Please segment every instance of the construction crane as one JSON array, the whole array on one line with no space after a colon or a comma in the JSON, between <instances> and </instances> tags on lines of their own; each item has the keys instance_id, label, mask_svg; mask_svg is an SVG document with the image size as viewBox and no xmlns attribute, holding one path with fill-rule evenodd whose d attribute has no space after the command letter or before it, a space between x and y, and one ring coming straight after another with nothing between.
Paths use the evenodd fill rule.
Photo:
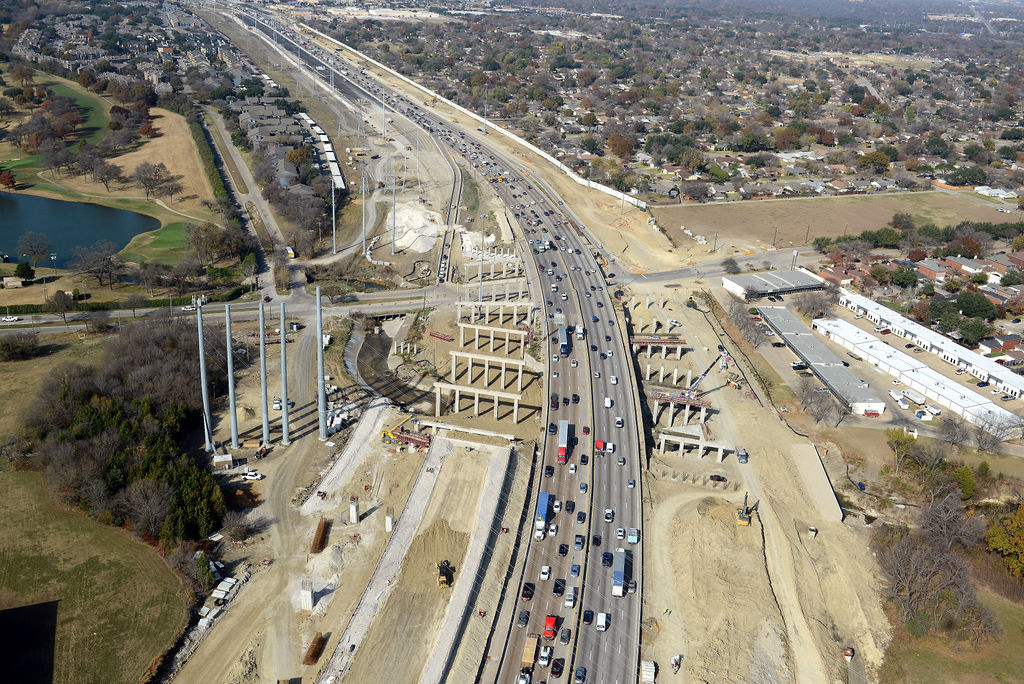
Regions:
<instances>
[{"instance_id":1,"label":"construction crane","mask_svg":"<svg viewBox=\"0 0 1024 684\"><path fill-rule=\"evenodd\" d=\"M715 366L720 362L722 358L728 355L728 352L722 351L719 355L697 379L684 393L684 396L692 397L695 396L696 390L702 381Z\"/></svg>"},{"instance_id":2,"label":"construction crane","mask_svg":"<svg viewBox=\"0 0 1024 684\"><path fill-rule=\"evenodd\" d=\"M752 510L748 506L748 493L745 493L743 507L737 511L737 524L741 526L750 526L751 522L751 514Z\"/></svg>"},{"instance_id":3,"label":"construction crane","mask_svg":"<svg viewBox=\"0 0 1024 684\"><path fill-rule=\"evenodd\" d=\"M397 441L396 434L404 424L413 418L415 414L410 414L399 423L391 428L382 431L382 439L389 443Z\"/></svg>"}]
</instances>

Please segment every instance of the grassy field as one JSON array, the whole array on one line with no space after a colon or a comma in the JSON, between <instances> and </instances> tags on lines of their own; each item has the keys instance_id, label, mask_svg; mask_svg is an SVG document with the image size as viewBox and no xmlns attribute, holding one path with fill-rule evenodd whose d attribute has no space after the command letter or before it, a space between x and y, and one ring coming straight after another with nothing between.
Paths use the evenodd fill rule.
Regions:
<instances>
[{"instance_id":1,"label":"grassy field","mask_svg":"<svg viewBox=\"0 0 1024 684\"><path fill-rule=\"evenodd\" d=\"M908 643L905 637L897 637L890 646L887 655L886 665L879 680L895 684L930 684L935 682L973 684L1016 682L1024 681L1024 608L1008 601L993 593L982 590L979 595L983 603L994 612L1003 629L1003 634L999 642L985 645L975 652L967 647L954 649L943 641L931 637Z\"/></svg>"},{"instance_id":2,"label":"grassy field","mask_svg":"<svg viewBox=\"0 0 1024 684\"><path fill-rule=\"evenodd\" d=\"M662 227L680 244L694 244L682 231L680 225L711 240L717 232L720 246L726 241L735 241L746 246L760 248L770 247L777 227L779 232L775 243L779 248L805 244L819 236L835 236L882 228L898 212L909 213L918 223L929 222L942 226L966 220L1001 222L1012 220L1012 216L1001 213L970 196L932 191L913 193L750 201L697 205L680 205L651 208Z\"/></svg>"},{"instance_id":3,"label":"grassy field","mask_svg":"<svg viewBox=\"0 0 1024 684\"><path fill-rule=\"evenodd\" d=\"M0 439L14 434L22 421L23 412L39 390L42 379L50 370L63 363L70 362L88 363L99 355L101 348L97 342L91 341L80 342L75 332L61 335L44 335L40 341L48 353L30 360L3 362L0 366L0 383L4 388L4 392L0 393Z\"/></svg>"},{"instance_id":4,"label":"grassy field","mask_svg":"<svg viewBox=\"0 0 1024 684\"><path fill-rule=\"evenodd\" d=\"M134 237L130 243L120 252L126 260L139 262L154 261L159 263L174 264L187 252L185 243L187 222L173 222L165 225L158 230L140 234Z\"/></svg>"},{"instance_id":5,"label":"grassy field","mask_svg":"<svg viewBox=\"0 0 1024 684\"><path fill-rule=\"evenodd\" d=\"M131 537L126 531L101 525L84 514L66 510L51 501L38 472L0 472L0 511L5 531L0 540L0 609L58 601L54 659L53 682L61 684L139 682L153 661L172 645L187 622L187 608L179 580L154 549Z\"/></svg>"}]
</instances>

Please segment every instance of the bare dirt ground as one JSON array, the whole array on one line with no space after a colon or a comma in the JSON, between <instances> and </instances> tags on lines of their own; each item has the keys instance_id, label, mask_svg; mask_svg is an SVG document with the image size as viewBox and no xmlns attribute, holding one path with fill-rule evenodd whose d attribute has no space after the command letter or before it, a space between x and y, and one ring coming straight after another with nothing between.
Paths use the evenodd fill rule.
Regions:
<instances>
[{"instance_id":1,"label":"bare dirt ground","mask_svg":"<svg viewBox=\"0 0 1024 684\"><path fill-rule=\"evenodd\" d=\"M647 482L649 520L645 526L650 549L673 549L666 560L655 554L648 561L642 657L656 660L664 671L673 655L682 654L687 675L695 681L760 681L811 682L846 681L847 671L841 648L853 645L869 673L879 666L890 633L879 596L879 577L867 546L867 534L860 522L834 523L821 519L794 461L793 446L808 442L788 429L771 409L762 408L756 399L728 387L724 374L715 369L700 386L715 407L708 424L715 439L732 440L750 453L750 464L740 465L730 456L722 464L710 455L699 461L693 454L656 453ZM684 307L688 291L632 286L635 294L669 295L667 307L646 315L680 320L682 334L695 349L683 357L702 371L713 359L719 338L700 313ZM746 490L759 508L750 528L736 526L735 513ZM728 477L727 495L706 488L706 475L720 473ZM818 527L819 535L812 539L806 534L809 526Z\"/></svg>"},{"instance_id":2,"label":"bare dirt ground","mask_svg":"<svg viewBox=\"0 0 1024 684\"><path fill-rule=\"evenodd\" d=\"M437 562L447 560L454 566L457 577L475 521L480 490L487 467L487 458L478 451L461 446L455 448L444 460L428 506L418 531L406 555L397 585L378 612L346 678L350 682L388 681L393 682L412 682L416 680L433 647L451 590L438 587Z\"/></svg>"},{"instance_id":3,"label":"bare dirt ground","mask_svg":"<svg viewBox=\"0 0 1024 684\"><path fill-rule=\"evenodd\" d=\"M916 193L748 201L710 204L691 204L655 207L651 211L682 247L689 247L694 241L682 232L681 225L712 242L717 232L719 249L737 248L764 249L772 246L773 238L778 248L805 244L819 236L835 237L845 233L854 234L867 230L876 230L887 224L895 213L902 212L911 214L918 223L931 222L943 226L966 220L1005 222L1008 216L998 212L995 207L966 196L942 192L929 191Z\"/></svg>"}]
</instances>

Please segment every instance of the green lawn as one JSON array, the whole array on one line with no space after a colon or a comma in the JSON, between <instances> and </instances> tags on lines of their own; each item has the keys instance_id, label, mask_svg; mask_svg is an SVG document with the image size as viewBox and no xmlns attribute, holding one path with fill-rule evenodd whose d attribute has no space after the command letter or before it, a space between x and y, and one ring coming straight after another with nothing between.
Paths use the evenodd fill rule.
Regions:
<instances>
[{"instance_id":1,"label":"green lawn","mask_svg":"<svg viewBox=\"0 0 1024 684\"><path fill-rule=\"evenodd\" d=\"M96 144L110 132L107 126L109 119L108 115L109 105L97 96L62 82L47 74L42 82L43 85L51 89L55 95L69 97L74 99L82 119L78 134L79 139L83 139L92 144Z\"/></svg>"},{"instance_id":2,"label":"green lawn","mask_svg":"<svg viewBox=\"0 0 1024 684\"><path fill-rule=\"evenodd\" d=\"M967 647L951 648L943 641L930 637L909 643L893 641L887 653L885 665L879 680L892 683L918 684L947 683L978 684L1024 682L1024 608L1012 603L993 593L981 590L979 596L984 604L994 612L1004 632L998 642L987 644L975 651Z\"/></svg>"},{"instance_id":3,"label":"green lawn","mask_svg":"<svg viewBox=\"0 0 1024 684\"><path fill-rule=\"evenodd\" d=\"M156 658L171 646L186 624L187 608L179 579L153 548L139 541L123 530L101 525L84 514L68 510L51 502L40 473L0 471L0 517L4 522L4 534L0 535L0 609L54 601L58 602L54 660L53 682L61 684L139 682Z\"/></svg>"},{"instance_id":4,"label":"green lawn","mask_svg":"<svg viewBox=\"0 0 1024 684\"><path fill-rule=\"evenodd\" d=\"M132 240L121 252L121 256L128 260L140 262L153 261L160 263L176 263L186 252L186 222L172 222L157 230L137 235Z\"/></svg>"}]
</instances>

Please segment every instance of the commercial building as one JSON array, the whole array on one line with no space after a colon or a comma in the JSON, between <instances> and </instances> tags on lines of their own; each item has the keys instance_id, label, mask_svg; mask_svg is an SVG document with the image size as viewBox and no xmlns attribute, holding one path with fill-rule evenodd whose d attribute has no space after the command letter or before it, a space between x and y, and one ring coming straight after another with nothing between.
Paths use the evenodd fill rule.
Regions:
<instances>
[{"instance_id":1,"label":"commercial building","mask_svg":"<svg viewBox=\"0 0 1024 684\"><path fill-rule=\"evenodd\" d=\"M773 295L779 295L812 290L824 289L826 285L825 280L816 275L805 270L800 269L791 271L770 271L755 273L723 276L722 284L724 289L735 296L745 300L757 299Z\"/></svg>"},{"instance_id":2,"label":"commercial building","mask_svg":"<svg viewBox=\"0 0 1024 684\"><path fill-rule=\"evenodd\" d=\"M935 405L959 415L972 424L981 426L1002 439L1016 438L1021 435L1022 419L985 396L927 366L920 354L908 353L895 348L879 338L846 321L835 319L815 319L811 325L827 339L849 351L853 355L895 378L915 392L922 394Z\"/></svg>"},{"instance_id":3,"label":"commercial building","mask_svg":"<svg viewBox=\"0 0 1024 684\"><path fill-rule=\"evenodd\" d=\"M869 383L857 378L827 347L798 317L783 307L761 306L758 310L762 318L810 369L836 398L854 414L861 415L870 414L881 415L885 410L886 404L869 388Z\"/></svg>"},{"instance_id":4,"label":"commercial building","mask_svg":"<svg viewBox=\"0 0 1024 684\"><path fill-rule=\"evenodd\" d=\"M862 315L877 326L887 328L895 335L910 341L925 351L938 355L946 362L963 369L978 379L989 383L1012 397L1024 397L1024 378L991 359L965 348L938 332L909 319L882 305L858 294L843 290L839 303L857 314Z\"/></svg>"}]
</instances>

